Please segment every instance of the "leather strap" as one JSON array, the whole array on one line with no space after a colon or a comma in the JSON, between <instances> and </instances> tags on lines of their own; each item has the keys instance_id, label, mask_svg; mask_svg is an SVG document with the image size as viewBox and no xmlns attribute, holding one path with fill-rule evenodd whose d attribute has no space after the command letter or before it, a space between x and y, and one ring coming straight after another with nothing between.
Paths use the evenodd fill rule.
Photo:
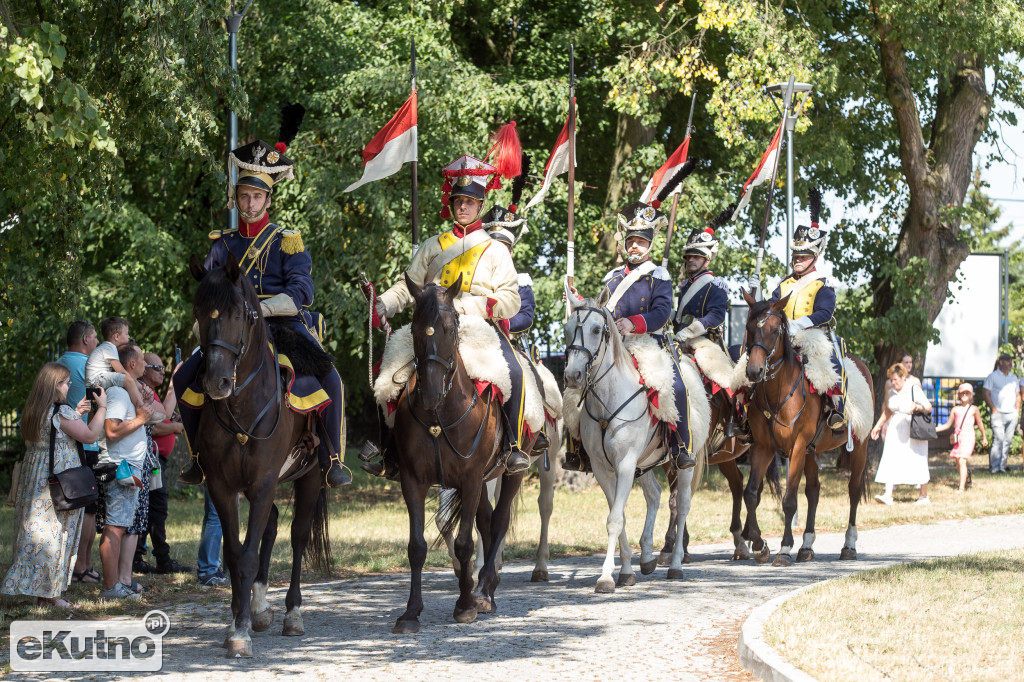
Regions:
<instances>
[{"instance_id":1,"label":"leather strap","mask_svg":"<svg viewBox=\"0 0 1024 682\"><path fill-rule=\"evenodd\" d=\"M247 249L240 262L240 268L244 273L248 274L259 258L266 250L276 237L284 228L280 226L270 223L255 237Z\"/></svg>"},{"instance_id":2,"label":"leather strap","mask_svg":"<svg viewBox=\"0 0 1024 682\"><path fill-rule=\"evenodd\" d=\"M482 228L471 233L449 248L442 251L433 259L427 267L425 284L434 282L445 266L468 251L490 240L489 234Z\"/></svg>"}]
</instances>

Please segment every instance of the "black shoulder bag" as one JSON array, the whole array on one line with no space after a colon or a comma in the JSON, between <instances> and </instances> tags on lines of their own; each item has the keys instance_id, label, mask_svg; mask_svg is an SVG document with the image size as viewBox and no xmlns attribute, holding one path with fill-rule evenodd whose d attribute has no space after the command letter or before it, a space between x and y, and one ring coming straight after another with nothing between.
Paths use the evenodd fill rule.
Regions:
<instances>
[{"instance_id":1,"label":"black shoulder bag","mask_svg":"<svg viewBox=\"0 0 1024 682\"><path fill-rule=\"evenodd\" d=\"M55 511L70 511L84 507L98 499L98 486L92 470L87 466L80 466L68 469L58 473L54 473L54 455L56 428L53 424L51 414L50 423L49 460L49 471L48 484ZM54 404L54 414L59 414L59 404ZM82 450L79 444L80 459Z\"/></svg>"},{"instance_id":2,"label":"black shoulder bag","mask_svg":"<svg viewBox=\"0 0 1024 682\"><path fill-rule=\"evenodd\" d=\"M924 413L918 413L916 412L911 415L910 433L909 435L911 439L926 441L937 438L936 426L932 420L930 412ZM911 386L912 399L914 389L917 386Z\"/></svg>"}]
</instances>

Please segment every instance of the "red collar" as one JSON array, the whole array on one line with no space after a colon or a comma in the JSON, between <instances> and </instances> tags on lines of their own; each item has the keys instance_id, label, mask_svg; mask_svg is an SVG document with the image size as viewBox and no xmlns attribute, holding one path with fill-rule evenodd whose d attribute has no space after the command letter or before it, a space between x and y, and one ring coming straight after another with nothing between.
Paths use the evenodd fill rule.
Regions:
<instances>
[{"instance_id":1,"label":"red collar","mask_svg":"<svg viewBox=\"0 0 1024 682\"><path fill-rule=\"evenodd\" d=\"M709 270L705 270L697 274L692 277L687 278L687 281L692 284L696 279L704 275L704 274L708 274L713 276L713 272Z\"/></svg>"},{"instance_id":2,"label":"red collar","mask_svg":"<svg viewBox=\"0 0 1024 682\"><path fill-rule=\"evenodd\" d=\"M258 235L260 231L270 223L269 213L265 213L262 219L255 223L246 223L239 216L238 225L239 234L246 238L253 238Z\"/></svg>"},{"instance_id":3,"label":"red collar","mask_svg":"<svg viewBox=\"0 0 1024 682\"><path fill-rule=\"evenodd\" d=\"M482 228L482 220L477 220L477 221L465 227L457 223L454 224L452 231L455 236L460 239L477 230Z\"/></svg>"}]
</instances>

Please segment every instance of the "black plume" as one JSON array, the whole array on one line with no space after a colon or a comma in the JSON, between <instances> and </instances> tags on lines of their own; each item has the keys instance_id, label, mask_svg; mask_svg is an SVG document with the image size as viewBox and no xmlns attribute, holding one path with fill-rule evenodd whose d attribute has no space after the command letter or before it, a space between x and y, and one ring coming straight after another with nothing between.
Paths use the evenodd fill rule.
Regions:
<instances>
[{"instance_id":1,"label":"black plume","mask_svg":"<svg viewBox=\"0 0 1024 682\"><path fill-rule=\"evenodd\" d=\"M808 193L809 205L810 221L812 225L818 224L821 206L821 191L817 188L811 188Z\"/></svg>"},{"instance_id":2,"label":"black plume","mask_svg":"<svg viewBox=\"0 0 1024 682\"><path fill-rule=\"evenodd\" d=\"M736 208L736 204L732 203L709 223L709 227L717 231L720 228L727 224L730 220Z\"/></svg>"},{"instance_id":3,"label":"black plume","mask_svg":"<svg viewBox=\"0 0 1024 682\"><path fill-rule=\"evenodd\" d=\"M282 108L281 113L281 123L278 141L290 145L295 138L301 125L306 111L303 105L286 103Z\"/></svg>"},{"instance_id":4,"label":"black plume","mask_svg":"<svg viewBox=\"0 0 1024 682\"><path fill-rule=\"evenodd\" d=\"M528 175L530 162L530 157L524 152L521 159L521 173L513 179L512 186L512 191L511 204L518 207Z\"/></svg>"},{"instance_id":5,"label":"black plume","mask_svg":"<svg viewBox=\"0 0 1024 682\"><path fill-rule=\"evenodd\" d=\"M679 185L691 174L696 167L697 163L695 159L688 159L683 165L681 169L661 188L657 194L656 198L659 202L663 202L675 189Z\"/></svg>"}]
</instances>

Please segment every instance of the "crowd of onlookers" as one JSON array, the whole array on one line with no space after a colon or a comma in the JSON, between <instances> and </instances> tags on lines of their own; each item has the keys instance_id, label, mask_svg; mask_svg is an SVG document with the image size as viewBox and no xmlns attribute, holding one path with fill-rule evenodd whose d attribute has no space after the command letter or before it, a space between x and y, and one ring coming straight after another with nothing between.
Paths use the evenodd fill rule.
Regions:
<instances>
[{"instance_id":1,"label":"crowd of onlookers","mask_svg":"<svg viewBox=\"0 0 1024 682\"><path fill-rule=\"evenodd\" d=\"M924 505L930 504L927 490L930 477L928 466L929 441L911 437L911 423L914 415L931 415L933 406L919 380L911 374L913 357L904 353L902 361L888 369L883 412L870 434L873 439L884 437L882 456L874 479L885 486L885 491L874 498L887 505L893 504L894 485L914 485L920 492L915 504ZM989 410L992 438L988 467L991 474L1006 473L1010 445L1017 428L1024 392L1024 380L1012 372L1013 356L1001 352L992 371L982 383L982 397ZM957 386L955 400L945 423L935 429L937 434L948 434L950 448L949 455L955 462L959 473L958 493L962 493L973 484L968 463L976 448L978 431L984 448L990 445L980 409L975 403L974 385L966 382Z\"/></svg>"},{"instance_id":2,"label":"crowd of onlookers","mask_svg":"<svg viewBox=\"0 0 1024 682\"><path fill-rule=\"evenodd\" d=\"M72 607L62 596L71 581L99 584L99 597L110 600L135 599L150 588L133 579L133 574L190 572L189 568L171 557L166 531L168 500L164 471L182 425L174 416L177 401L170 387L164 388L167 372L159 355L144 351L129 335L129 323L120 317L104 318L99 332L87 321L72 322L67 333L67 351L55 362L47 362L35 377L19 426L26 445L26 454L20 466L15 498L17 531L13 563L0 587L5 594L35 596L40 604ZM84 465L93 469L100 493L97 502L69 511L55 510L48 484L49 474ZM221 585L227 582L220 567L220 524L208 502L197 574L204 585ZM97 571L92 560L96 534L101 571ZM148 544L156 565L145 560Z\"/></svg>"}]
</instances>

